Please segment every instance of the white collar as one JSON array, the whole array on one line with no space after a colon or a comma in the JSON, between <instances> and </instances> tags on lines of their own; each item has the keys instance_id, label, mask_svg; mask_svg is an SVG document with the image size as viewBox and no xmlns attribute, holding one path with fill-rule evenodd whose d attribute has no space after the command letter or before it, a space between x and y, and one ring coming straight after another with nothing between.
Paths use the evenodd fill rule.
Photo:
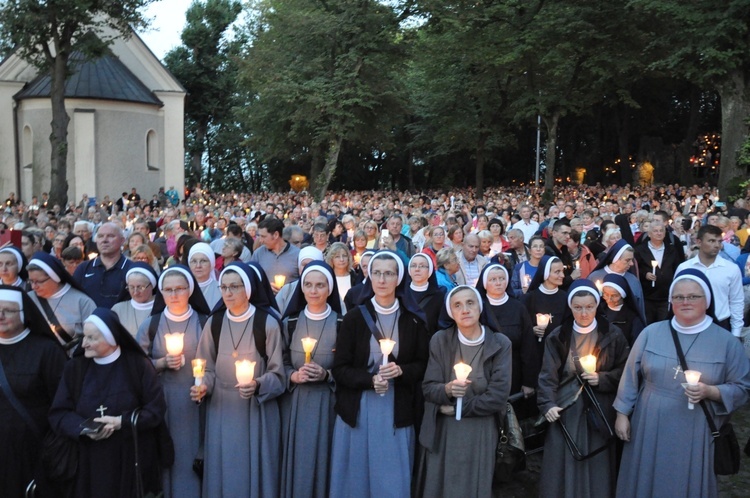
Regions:
<instances>
[{"instance_id":1,"label":"white collar","mask_svg":"<svg viewBox=\"0 0 750 498\"><path fill-rule=\"evenodd\" d=\"M12 284L10 284L14 287L23 288L24 286L24 281L19 277L17 277L17 280Z\"/></svg>"},{"instance_id":2,"label":"white collar","mask_svg":"<svg viewBox=\"0 0 750 498\"><path fill-rule=\"evenodd\" d=\"M503 297L498 299L493 298L488 295L487 294L487 299L490 305L497 306L499 306L505 303L509 300L509 296L506 291L506 293L504 293Z\"/></svg>"},{"instance_id":3,"label":"white collar","mask_svg":"<svg viewBox=\"0 0 750 498\"><path fill-rule=\"evenodd\" d=\"M465 337L458 327L457 328L458 335L458 339L460 343L468 346L475 346L479 345L483 343L485 339L485 327L481 326L482 332L478 339L472 340Z\"/></svg>"},{"instance_id":4,"label":"white collar","mask_svg":"<svg viewBox=\"0 0 750 498\"><path fill-rule=\"evenodd\" d=\"M410 287L413 291L418 292L422 292L427 290L429 286L429 281L426 281L428 282L421 286L416 285L414 282L410 282Z\"/></svg>"},{"instance_id":5,"label":"white collar","mask_svg":"<svg viewBox=\"0 0 750 498\"><path fill-rule=\"evenodd\" d=\"M604 268L605 272L609 274L613 274L617 275L624 276L626 272L620 273L614 271L610 269L609 265L606 265Z\"/></svg>"},{"instance_id":6,"label":"white collar","mask_svg":"<svg viewBox=\"0 0 750 498\"><path fill-rule=\"evenodd\" d=\"M165 317L172 321L177 322L183 322L187 320L192 316L193 312L192 306L188 305L188 310L184 314L180 315L175 315L169 311L168 307L164 309L163 313Z\"/></svg>"},{"instance_id":7,"label":"white collar","mask_svg":"<svg viewBox=\"0 0 750 498\"><path fill-rule=\"evenodd\" d=\"M324 311L320 313L315 313L311 312L307 306L304 309L304 314L309 320L318 321L326 319L331 313L332 309L331 309L330 305L326 304L326 307Z\"/></svg>"},{"instance_id":8,"label":"white collar","mask_svg":"<svg viewBox=\"0 0 750 498\"><path fill-rule=\"evenodd\" d=\"M208 287L208 286L217 282L213 274L213 269L208 279L205 281L201 283L199 282L198 284L201 289L204 289Z\"/></svg>"},{"instance_id":9,"label":"white collar","mask_svg":"<svg viewBox=\"0 0 750 498\"><path fill-rule=\"evenodd\" d=\"M15 344L22 341L24 339L30 334L30 329L26 328L23 332L13 337L8 339L0 338L0 345L8 345Z\"/></svg>"},{"instance_id":10,"label":"white collar","mask_svg":"<svg viewBox=\"0 0 750 498\"><path fill-rule=\"evenodd\" d=\"M52 295L51 295L49 299L59 299L68 292L71 288L70 284L66 283L61 289Z\"/></svg>"},{"instance_id":11,"label":"white collar","mask_svg":"<svg viewBox=\"0 0 750 498\"><path fill-rule=\"evenodd\" d=\"M117 360L121 355L121 348L118 346L115 350L107 356L102 358L93 358L94 362L99 365L105 365L110 364Z\"/></svg>"},{"instance_id":12,"label":"white collar","mask_svg":"<svg viewBox=\"0 0 750 498\"><path fill-rule=\"evenodd\" d=\"M154 301L153 297L151 300L145 303L139 303L135 301L132 298L130 301L131 307L136 310L141 311L151 310L153 306L154 302Z\"/></svg>"},{"instance_id":13,"label":"white collar","mask_svg":"<svg viewBox=\"0 0 750 498\"><path fill-rule=\"evenodd\" d=\"M623 308L624 304L624 303L616 307L613 307L608 305L608 308L613 311L619 311Z\"/></svg>"},{"instance_id":14,"label":"white collar","mask_svg":"<svg viewBox=\"0 0 750 498\"><path fill-rule=\"evenodd\" d=\"M559 289L560 288L556 288L552 290L547 289L542 283L538 288L543 294L549 295L553 295L557 293Z\"/></svg>"},{"instance_id":15,"label":"white collar","mask_svg":"<svg viewBox=\"0 0 750 498\"><path fill-rule=\"evenodd\" d=\"M573 324L573 330L579 333L580 334L588 334L597 328L597 321L595 318L590 325L586 327L583 327L579 326L575 321Z\"/></svg>"},{"instance_id":16,"label":"white collar","mask_svg":"<svg viewBox=\"0 0 750 498\"><path fill-rule=\"evenodd\" d=\"M674 316L671 320L671 323L676 331L685 334L697 334L707 329L713 320L708 316L706 316L703 321L695 325L691 326L684 326L680 324Z\"/></svg>"},{"instance_id":17,"label":"white collar","mask_svg":"<svg viewBox=\"0 0 750 498\"><path fill-rule=\"evenodd\" d=\"M243 322L249 319L254 313L256 309L255 305L249 304L247 310L240 315L236 316L227 310L226 315L230 321L237 323L238 322Z\"/></svg>"},{"instance_id":18,"label":"white collar","mask_svg":"<svg viewBox=\"0 0 750 498\"><path fill-rule=\"evenodd\" d=\"M649 239L648 243L648 247L653 251L660 252L664 251L665 247L665 245L663 241L661 247L658 247L658 248L654 246L653 245Z\"/></svg>"},{"instance_id":19,"label":"white collar","mask_svg":"<svg viewBox=\"0 0 750 498\"><path fill-rule=\"evenodd\" d=\"M390 308L386 308L378 304L374 296L371 301L376 312L383 315L389 315L399 310L400 306L399 300L395 298L394 304Z\"/></svg>"}]
</instances>

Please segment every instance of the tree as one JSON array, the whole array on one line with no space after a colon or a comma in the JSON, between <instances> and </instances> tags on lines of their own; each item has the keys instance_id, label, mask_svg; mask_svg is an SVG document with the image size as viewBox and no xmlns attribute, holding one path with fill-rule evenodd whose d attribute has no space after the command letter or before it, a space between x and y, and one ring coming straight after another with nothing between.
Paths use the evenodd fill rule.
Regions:
<instances>
[{"instance_id":1,"label":"tree","mask_svg":"<svg viewBox=\"0 0 750 498\"><path fill-rule=\"evenodd\" d=\"M255 17L250 26L252 45L247 51L243 72L255 96L245 113L252 133L248 142L266 163L280 159L305 160L311 164L311 191L318 199L323 196L335 174L344 142L348 141L376 148L388 143L392 129L401 114L401 93L398 79L404 57L403 48L397 43L398 18L390 7L375 0L332 0L325 2L310 0L263 0L254 5Z\"/></svg>"},{"instance_id":2,"label":"tree","mask_svg":"<svg viewBox=\"0 0 750 498\"><path fill-rule=\"evenodd\" d=\"M132 28L147 26L140 10L155 0L123 0L103 2L99 0L5 0L0 3L0 37L8 39L22 59L38 67L40 71L49 73L51 80L50 94L52 114L50 142L51 146L51 180L50 199L52 203L66 205L68 185L67 179L68 125L70 120L65 108L65 84L70 72L68 62L73 51L78 51L89 59L99 57L116 36L129 36ZM97 36L86 36L93 32Z\"/></svg>"},{"instance_id":3,"label":"tree","mask_svg":"<svg viewBox=\"0 0 750 498\"><path fill-rule=\"evenodd\" d=\"M186 11L186 24L181 36L183 45L172 50L165 56L165 64L187 89L188 95L185 109L186 119L186 138L189 160L188 176L196 182L202 182L204 171L204 159L206 159L209 173L216 165L214 151L219 154L222 149L209 146L212 139L221 140L216 135L225 130L232 129L233 107L238 104L237 67L236 59L244 42L242 38L229 41L226 35L228 29L236 20L242 9L240 2L233 0L195 0ZM210 176L203 186L211 190L212 184Z\"/></svg>"}]
</instances>

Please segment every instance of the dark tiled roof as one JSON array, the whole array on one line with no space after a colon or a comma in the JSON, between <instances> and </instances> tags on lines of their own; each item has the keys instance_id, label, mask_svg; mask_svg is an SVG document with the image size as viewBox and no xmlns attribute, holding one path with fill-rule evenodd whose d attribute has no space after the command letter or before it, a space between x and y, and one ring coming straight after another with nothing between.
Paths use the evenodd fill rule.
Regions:
<instances>
[{"instance_id":1,"label":"dark tiled roof","mask_svg":"<svg viewBox=\"0 0 750 498\"><path fill-rule=\"evenodd\" d=\"M75 51L70 55L69 64L72 72L66 83L65 94L66 98L102 99L159 105L163 105L161 101L115 56L109 51L99 58L92 60L86 60L81 52ZM42 73L29 83L19 92L15 96L16 100L50 97L51 77L46 73Z\"/></svg>"}]
</instances>

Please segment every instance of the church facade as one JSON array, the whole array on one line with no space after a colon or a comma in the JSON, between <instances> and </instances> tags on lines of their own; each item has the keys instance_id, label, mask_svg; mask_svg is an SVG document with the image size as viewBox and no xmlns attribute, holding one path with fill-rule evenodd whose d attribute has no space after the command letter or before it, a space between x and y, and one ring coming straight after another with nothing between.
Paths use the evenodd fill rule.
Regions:
<instances>
[{"instance_id":1,"label":"church facade","mask_svg":"<svg viewBox=\"0 0 750 498\"><path fill-rule=\"evenodd\" d=\"M78 202L84 193L99 200L108 195L114 200L123 192L136 188L143 198L148 199L162 186L176 188L178 192L184 192L184 111L185 89L148 48L136 33L129 37L116 39L102 58L88 61L75 51L71 56L69 65L73 71L66 84L66 109L69 117L67 170L68 200ZM26 202L50 189L51 122L50 77L13 54L0 64L0 194L14 193Z\"/></svg>"}]
</instances>

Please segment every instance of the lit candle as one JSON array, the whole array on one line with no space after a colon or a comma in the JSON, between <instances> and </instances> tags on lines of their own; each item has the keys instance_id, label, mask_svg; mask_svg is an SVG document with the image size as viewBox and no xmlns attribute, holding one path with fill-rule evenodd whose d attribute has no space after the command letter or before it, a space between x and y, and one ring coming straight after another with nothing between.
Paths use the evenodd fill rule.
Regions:
<instances>
[{"instance_id":1,"label":"lit candle","mask_svg":"<svg viewBox=\"0 0 750 498\"><path fill-rule=\"evenodd\" d=\"M354 261L355 265L359 265L361 259L361 255L358 253L356 253L353 258L354 258Z\"/></svg>"},{"instance_id":2,"label":"lit candle","mask_svg":"<svg viewBox=\"0 0 750 498\"><path fill-rule=\"evenodd\" d=\"M383 354L382 364L383 366L387 365L388 361L388 357L392 352L396 344L395 340L389 339L383 339L379 340L382 356Z\"/></svg>"},{"instance_id":3,"label":"lit candle","mask_svg":"<svg viewBox=\"0 0 750 498\"><path fill-rule=\"evenodd\" d=\"M701 376L701 372L693 370L685 370L685 375L687 384L693 386L697 385ZM689 401L688 406L689 409L694 409L694 404Z\"/></svg>"},{"instance_id":4,"label":"lit candle","mask_svg":"<svg viewBox=\"0 0 750 498\"><path fill-rule=\"evenodd\" d=\"M531 276L527 274L525 274L524 277L525 282L525 286L527 289L530 285L531 281Z\"/></svg>"},{"instance_id":5,"label":"lit candle","mask_svg":"<svg viewBox=\"0 0 750 498\"><path fill-rule=\"evenodd\" d=\"M253 381L256 362L252 362L246 359L242 360L235 361L236 371L236 376L239 386L247 386Z\"/></svg>"},{"instance_id":6,"label":"lit candle","mask_svg":"<svg viewBox=\"0 0 750 498\"><path fill-rule=\"evenodd\" d=\"M202 384L202 380L205 374L205 366L206 360L200 359L193 359L191 363L193 371L193 375L195 379L195 386L199 386Z\"/></svg>"},{"instance_id":7,"label":"lit candle","mask_svg":"<svg viewBox=\"0 0 750 498\"><path fill-rule=\"evenodd\" d=\"M652 260L651 262L653 269L653 273L655 277L656 275L656 270L658 266L658 261L654 260ZM652 281L652 287L655 287L655 281L656 280Z\"/></svg>"},{"instance_id":8,"label":"lit candle","mask_svg":"<svg viewBox=\"0 0 750 498\"><path fill-rule=\"evenodd\" d=\"M284 286L286 277L284 276L286 275L275 275L274 278L274 283L277 288L280 288Z\"/></svg>"},{"instance_id":9,"label":"lit candle","mask_svg":"<svg viewBox=\"0 0 750 498\"><path fill-rule=\"evenodd\" d=\"M98 253L92 252L90 254L89 252L88 259L90 260L94 260L98 255Z\"/></svg>"},{"instance_id":10,"label":"lit candle","mask_svg":"<svg viewBox=\"0 0 750 498\"><path fill-rule=\"evenodd\" d=\"M595 285L601 295L603 288L603 284L601 280L597 280L595 283Z\"/></svg>"},{"instance_id":11,"label":"lit candle","mask_svg":"<svg viewBox=\"0 0 750 498\"><path fill-rule=\"evenodd\" d=\"M306 337L301 339L303 349L305 353L305 363L311 363L311 355L315 347L317 340L309 337Z\"/></svg>"},{"instance_id":12,"label":"lit candle","mask_svg":"<svg viewBox=\"0 0 750 498\"><path fill-rule=\"evenodd\" d=\"M580 270L580 261L575 261L575 268L576 270Z\"/></svg>"},{"instance_id":13,"label":"lit candle","mask_svg":"<svg viewBox=\"0 0 750 498\"><path fill-rule=\"evenodd\" d=\"M551 315L549 314L537 313L536 316L537 322L537 326L542 327L540 328L546 329L548 326L551 320ZM539 337L537 342L542 342L543 337Z\"/></svg>"},{"instance_id":14,"label":"lit candle","mask_svg":"<svg viewBox=\"0 0 750 498\"><path fill-rule=\"evenodd\" d=\"M464 382L467 380L468 376L472 370L471 366L462 362L460 362L454 365L454 369L457 381ZM456 420L459 421L461 420L462 408L462 401L463 397L457 397L456 410Z\"/></svg>"},{"instance_id":15,"label":"lit candle","mask_svg":"<svg viewBox=\"0 0 750 498\"><path fill-rule=\"evenodd\" d=\"M167 333L164 335L166 343L166 347L167 351L170 356L178 356L182 354L184 345L184 333L174 332L176 333Z\"/></svg>"},{"instance_id":16,"label":"lit candle","mask_svg":"<svg viewBox=\"0 0 750 498\"><path fill-rule=\"evenodd\" d=\"M596 363L597 359L596 356L590 354L585 356L584 356L579 359L583 370L587 373L592 374L596 372Z\"/></svg>"}]
</instances>

